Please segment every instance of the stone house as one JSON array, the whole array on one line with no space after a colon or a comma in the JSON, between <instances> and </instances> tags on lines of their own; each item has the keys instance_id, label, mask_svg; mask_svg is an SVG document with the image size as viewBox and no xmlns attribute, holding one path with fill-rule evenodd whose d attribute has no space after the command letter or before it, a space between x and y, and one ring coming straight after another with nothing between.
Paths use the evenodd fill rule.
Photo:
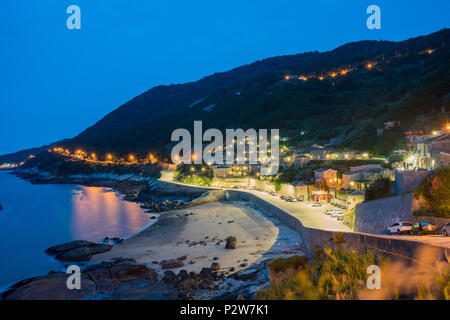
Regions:
<instances>
[{"instance_id":1,"label":"stone house","mask_svg":"<svg viewBox=\"0 0 450 320\"><path fill-rule=\"evenodd\" d=\"M323 181L329 186L335 186L337 182L337 170L331 169L319 169L314 171L314 174L315 182Z\"/></svg>"}]
</instances>

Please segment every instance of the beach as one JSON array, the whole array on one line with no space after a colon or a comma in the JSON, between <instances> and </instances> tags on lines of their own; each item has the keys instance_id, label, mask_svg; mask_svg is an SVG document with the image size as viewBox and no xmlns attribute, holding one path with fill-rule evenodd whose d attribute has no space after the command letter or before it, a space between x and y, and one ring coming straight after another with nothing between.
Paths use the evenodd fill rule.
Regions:
<instances>
[{"instance_id":1,"label":"beach","mask_svg":"<svg viewBox=\"0 0 450 320\"><path fill-rule=\"evenodd\" d=\"M302 254L300 237L296 233L269 217L263 215L262 212L245 202L229 201L216 201L184 209L166 212L161 215L156 223L121 243L115 245L111 251L94 256L91 263L109 260L116 257L131 258L160 272L162 271L161 261L176 259L182 257L184 265L178 269L199 272L202 268L209 267L214 262L219 262L220 270L225 272L245 269L262 260L286 254L292 254L293 250L298 254ZM236 249L225 249L226 238L230 236L236 237L237 243Z\"/></svg>"}]
</instances>

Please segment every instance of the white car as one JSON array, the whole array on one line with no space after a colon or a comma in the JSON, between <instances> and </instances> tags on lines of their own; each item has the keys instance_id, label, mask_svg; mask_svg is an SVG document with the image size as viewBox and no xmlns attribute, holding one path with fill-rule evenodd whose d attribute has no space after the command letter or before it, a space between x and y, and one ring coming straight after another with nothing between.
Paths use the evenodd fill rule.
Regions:
<instances>
[{"instance_id":1,"label":"white car","mask_svg":"<svg viewBox=\"0 0 450 320\"><path fill-rule=\"evenodd\" d=\"M393 233L401 234L408 233L406 234L411 234L412 227L413 227L411 223L407 222L397 222L388 227L387 230L388 234L395 234Z\"/></svg>"},{"instance_id":2,"label":"white car","mask_svg":"<svg viewBox=\"0 0 450 320\"><path fill-rule=\"evenodd\" d=\"M442 234L445 236L449 236L450 232L450 223L447 223L442 229Z\"/></svg>"},{"instance_id":3,"label":"white car","mask_svg":"<svg viewBox=\"0 0 450 320\"><path fill-rule=\"evenodd\" d=\"M343 214L343 211L341 209L333 208L332 209L328 209L326 212L326 214L331 216L334 217L339 215L339 216Z\"/></svg>"},{"instance_id":4,"label":"white car","mask_svg":"<svg viewBox=\"0 0 450 320\"><path fill-rule=\"evenodd\" d=\"M342 221L344 218L344 214L342 210L337 209L337 211L336 209L332 215L333 218L337 218L338 221Z\"/></svg>"}]
</instances>

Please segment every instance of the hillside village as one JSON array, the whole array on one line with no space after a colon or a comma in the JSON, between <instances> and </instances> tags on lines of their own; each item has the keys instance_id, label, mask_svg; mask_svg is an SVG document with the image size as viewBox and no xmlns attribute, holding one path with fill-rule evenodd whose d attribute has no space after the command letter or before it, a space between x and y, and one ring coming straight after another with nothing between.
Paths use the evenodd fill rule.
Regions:
<instances>
[{"instance_id":1,"label":"hillside village","mask_svg":"<svg viewBox=\"0 0 450 320\"><path fill-rule=\"evenodd\" d=\"M405 132L408 150L395 150L390 157L384 158L372 157L369 153L348 149L338 149L332 146L313 145L301 147L282 146L280 150L280 172L275 176L260 176L260 165L241 164L229 165L181 165L175 172L175 179L186 183L221 188L243 189L264 192L290 202L299 202L314 206L337 207L346 213L342 219L343 223L353 226L355 217L355 209L358 204L372 200L398 196L414 191L430 173L450 165L450 128L447 123L442 130L433 131L430 135L417 134ZM286 144L289 138L280 138Z\"/></svg>"}]
</instances>

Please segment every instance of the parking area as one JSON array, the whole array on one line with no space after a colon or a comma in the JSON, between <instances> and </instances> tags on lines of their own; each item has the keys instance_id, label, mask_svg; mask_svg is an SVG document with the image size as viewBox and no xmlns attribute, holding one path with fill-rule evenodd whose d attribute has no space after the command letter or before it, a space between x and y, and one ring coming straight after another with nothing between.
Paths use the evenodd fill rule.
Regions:
<instances>
[{"instance_id":1,"label":"parking area","mask_svg":"<svg viewBox=\"0 0 450 320\"><path fill-rule=\"evenodd\" d=\"M246 190L246 191L254 194L272 204L287 212L300 220L305 227L333 231L351 231L348 226L343 224L342 221L338 221L337 219L325 214L326 210L334 207L329 204L324 204L320 207L314 207L310 201L302 202L288 202L279 198L279 196L270 195L264 192Z\"/></svg>"},{"instance_id":2,"label":"parking area","mask_svg":"<svg viewBox=\"0 0 450 320\"><path fill-rule=\"evenodd\" d=\"M328 209L336 209L336 207L329 204L323 205L320 207L313 207L311 202L288 202L279 198L279 196L271 195L264 192L246 190L244 191L252 193L276 206L292 215L301 221L304 226L310 228L327 230L332 231L341 231L352 232L347 225L330 216L325 213ZM420 236L416 235L399 235L395 234L391 235L385 234L376 234L375 236L386 238L407 240L445 247L450 247L450 238L442 235L424 235Z\"/></svg>"}]
</instances>

